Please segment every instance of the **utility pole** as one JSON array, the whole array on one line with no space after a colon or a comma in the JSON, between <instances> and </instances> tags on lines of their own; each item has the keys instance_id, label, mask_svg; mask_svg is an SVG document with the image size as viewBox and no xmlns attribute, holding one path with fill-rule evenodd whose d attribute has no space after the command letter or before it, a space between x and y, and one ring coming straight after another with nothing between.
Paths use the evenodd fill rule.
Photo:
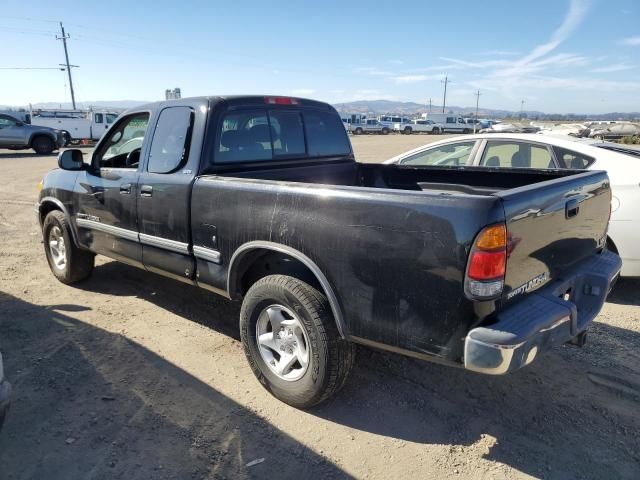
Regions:
<instances>
[{"instance_id":1,"label":"utility pole","mask_svg":"<svg viewBox=\"0 0 640 480\"><path fill-rule=\"evenodd\" d=\"M65 32L62 22L60 22L61 34L63 34L59 37L55 38L63 41L64 50L65 54L65 64L60 64L61 66L65 66L67 71L68 75L70 90L72 101L72 106L75 111L76 106L74 90L72 80L71 67L79 67L76 65L70 65L66 39L71 38Z\"/></svg>"},{"instance_id":2,"label":"utility pole","mask_svg":"<svg viewBox=\"0 0 640 480\"><path fill-rule=\"evenodd\" d=\"M445 113L446 97L447 87L448 81L448 77L446 74L445 79L440 83L444 83L444 93L443 100L442 113Z\"/></svg>"},{"instance_id":3,"label":"utility pole","mask_svg":"<svg viewBox=\"0 0 640 480\"><path fill-rule=\"evenodd\" d=\"M429 113L433 112L432 111L432 100L430 96L429 101Z\"/></svg>"},{"instance_id":4,"label":"utility pole","mask_svg":"<svg viewBox=\"0 0 640 480\"><path fill-rule=\"evenodd\" d=\"M520 120L522 120L523 116L523 108L525 101L523 100L521 100L521 107L520 116Z\"/></svg>"},{"instance_id":5,"label":"utility pole","mask_svg":"<svg viewBox=\"0 0 640 480\"><path fill-rule=\"evenodd\" d=\"M474 133L476 133L476 129L478 121L478 110L480 93L479 89L478 89L475 95L476 97L476 105L475 116L474 129Z\"/></svg>"}]
</instances>

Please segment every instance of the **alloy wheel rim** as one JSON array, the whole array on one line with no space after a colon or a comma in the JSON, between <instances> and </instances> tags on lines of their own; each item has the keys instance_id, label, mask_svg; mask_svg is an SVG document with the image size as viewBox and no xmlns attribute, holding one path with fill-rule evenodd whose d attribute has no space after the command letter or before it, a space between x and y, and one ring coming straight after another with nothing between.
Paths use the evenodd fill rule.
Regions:
<instances>
[{"instance_id":1,"label":"alloy wheel rim","mask_svg":"<svg viewBox=\"0 0 640 480\"><path fill-rule=\"evenodd\" d=\"M49 245L49 249L54 266L59 270L64 270L66 266L66 247L64 237L59 226L56 225L50 230L48 238Z\"/></svg>"},{"instance_id":2,"label":"alloy wheel rim","mask_svg":"<svg viewBox=\"0 0 640 480\"><path fill-rule=\"evenodd\" d=\"M256 338L261 357L272 372L281 379L288 381L295 381L301 378L307 371L310 357L308 336L302 323L292 311L281 305L275 304L269 306L262 310L256 323Z\"/></svg>"}]
</instances>

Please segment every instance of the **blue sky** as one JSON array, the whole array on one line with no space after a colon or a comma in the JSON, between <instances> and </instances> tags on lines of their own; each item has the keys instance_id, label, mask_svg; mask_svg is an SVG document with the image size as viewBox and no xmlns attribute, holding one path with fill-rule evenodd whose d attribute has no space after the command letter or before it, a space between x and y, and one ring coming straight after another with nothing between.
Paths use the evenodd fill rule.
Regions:
<instances>
[{"instance_id":1,"label":"blue sky","mask_svg":"<svg viewBox=\"0 0 640 480\"><path fill-rule=\"evenodd\" d=\"M134 1L77 2L57 1L0 1L0 41L3 46L0 67L55 67L64 60L61 42L54 40L58 20L62 20L69 35L70 62L81 66L73 71L78 101L117 100L155 100L163 98L165 88L180 86L184 96L214 94L269 93L303 96L333 102L367 99L405 100L441 104L443 75L450 76L447 104L462 106L475 105L474 90L481 89L480 106L518 110L523 99L525 109L553 112L595 113L640 110L640 2L634 0L438 1L368 2L318 1L248 1L218 2ZM0 70L0 104L17 105L46 101L67 101L69 96L65 73L58 70Z\"/></svg>"}]
</instances>

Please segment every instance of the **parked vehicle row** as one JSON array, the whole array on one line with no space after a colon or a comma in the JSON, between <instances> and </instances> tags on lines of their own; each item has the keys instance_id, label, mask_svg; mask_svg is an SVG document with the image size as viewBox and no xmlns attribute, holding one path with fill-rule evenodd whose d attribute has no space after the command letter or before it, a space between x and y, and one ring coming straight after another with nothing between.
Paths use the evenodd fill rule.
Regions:
<instances>
[{"instance_id":1,"label":"parked vehicle row","mask_svg":"<svg viewBox=\"0 0 640 480\"><path fill-rule=\"evenodd\" d=\"M607 240L607 247L621 256L623 263L621 275L636 277L640 276L640 245L638 233L640 222L640 211L636 208L640 203L640 151L619 144L557 137L526 134L505 134L495 133L451 138L423 146L389 159L386 163L420 166L470 166L497 169L509 168L524 169L588 169L607 170L613 194L611 204L611 220Z\"/></svg>"},{"instance_id":2,"label":"parked vehicle row","mask_svg":"<svg viewBox=\"0 0 640 480\"><path fill-rule=\"evenodd\" d=\"M338 113L329 104L286 97L235 96L195 98L149 104L123 114L98 144L86 164L80 150L67 150L59 155L59 169L49 172L41 183L38 207L46 257L54 277L68 285L89 277L97 253L242 301L238 327L247 359L256 377L276 398L302 409L323 402L343 386L354 362L356 343L494 375L510 373L532 363L546 348L567 342L583 344L586 329L598 313L620 269L620 258L605 247L611 199L610 182L605 172L561 169L486 169L457 166L480 148L479 137L444 149L431 165L357 163Z\"/></svg>"}]
</instances>

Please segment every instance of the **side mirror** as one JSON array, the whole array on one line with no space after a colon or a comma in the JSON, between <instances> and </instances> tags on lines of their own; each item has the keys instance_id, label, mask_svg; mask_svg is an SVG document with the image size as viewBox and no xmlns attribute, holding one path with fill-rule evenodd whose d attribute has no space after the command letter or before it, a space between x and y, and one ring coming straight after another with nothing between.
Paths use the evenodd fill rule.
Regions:
<instances>
[{"instance_id":1,"label":"side mirror","mask_svg":"<svg viewBox=\"0 0 640 480\"><path fill-rule=\"evenodd\" d=\"M78 149L69 149L63 151L59 153L58 158L58 165L60 169L67 170L80 170L84 167L83 156L83 152Z\"/></svg>"}]
</instances>

